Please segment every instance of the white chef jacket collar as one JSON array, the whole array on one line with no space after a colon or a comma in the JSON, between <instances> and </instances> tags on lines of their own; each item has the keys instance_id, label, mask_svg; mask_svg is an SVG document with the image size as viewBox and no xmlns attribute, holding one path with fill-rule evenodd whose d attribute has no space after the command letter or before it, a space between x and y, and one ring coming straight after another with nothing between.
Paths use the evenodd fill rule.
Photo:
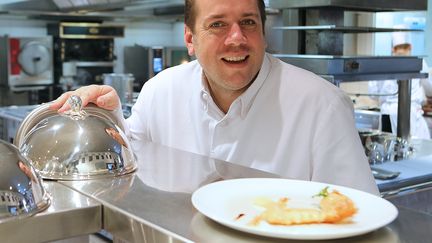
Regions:
<instances>
[{"instance_id":1,"label":"white chef jacket collar","mask_svg":"<svg viewBox=\"0 0 432 243\"><path fill-rule=\"evenodd\" d=\"M254 98L263 84L269 73L270 72L271 64L268 56L266 56L270 54L266 54L263 59L263 63L259 72L256 78L249 88L240 96L232 103L234 104L238 99L241 106L241 117L244 118L249 110L253 102ZM202 74L201 82L202 84L202 88L200 96L203 103L203 107L205 111L208 111L209 102L212 100L207 82L205 81L204 74Z\"/></svg>"},{"instance_id":2,"label":"white chef jacket collar","mask_svg":"<svg viewBox=\"0 0 432 243\"><path fill-rule=\"evenodd\" d=\"M208 111L208 107L210 98L211 98L207 82L206 83L204 76L203 71L202 69L201 79L202 87L200 95L202 103L203 103L203 109L206 111Z\"/></svg>"},{"instance_id":3,"label":"white chef jacket collar","mask_svg":"<svg viewBox=\"0 0 432 243\"><path fill-rule=\"evenodd\" d=\"M217 107L212 98L209 90L208 84L205 80L205 77L203 71L201 71L201 88L200 97L202 102L202 106L204 110L204 111L209 112L209 108L210 104L212 107ZM211 109L212 112L215 112L217 117L221 118L225 116L224 112L223 112L218 108L216 109Z\"/></svg>"},{"instance_id":4,"label":"white chef jacket collar","mask_svg":"<svg viewBox=\"0 0 432 243\"><path fill-rule=\"evenodd\" d=\"M259 72L256 78L251 85L242 95L238 97L241 103L241 117L244 118L247 114L251 107L253 103L253 101L257 94L259 90L270 73L271 65L268 55L270 54L266 54L263 59L263 63Z\"/></svg>"}]
</instances>

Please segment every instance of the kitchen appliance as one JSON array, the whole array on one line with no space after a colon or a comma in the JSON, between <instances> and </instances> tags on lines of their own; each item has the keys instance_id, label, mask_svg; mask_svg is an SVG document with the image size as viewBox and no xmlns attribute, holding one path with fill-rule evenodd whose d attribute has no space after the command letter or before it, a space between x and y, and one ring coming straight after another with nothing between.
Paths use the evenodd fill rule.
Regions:
<instances>
[{"instance_id":1,"label":"kitchen appliance","mask_svg":"<svg viewBox=\"0 0 432 243\"><path fill-rule=\"evenodd\" d=\"M189 56L188 51L186 47L180 47L168 46L166 47L152 47L152 54L150 57L153 64L152 68L153 72L152 74L153 76L160 72L163 69L189 62L196 58Z\"/></svg>"},{"instance_id":2,"label":"kitchen appliance","mask_svg":"<svg viewBox=\"0 0 432 243\"><path fill-rule=\"evenodd\" d=\"M139 92L144 83L149 79L153 77L161 71L166 68L185 63L194 60L195 58L188 55L188 51L186 47L179 47L169 46L165 47L161 46L155 46L149 47L135 44L134 46L128 46L124 48L124 71L127 73L131 73L135 78L134 91Z\"/></svg>"},{"instance_id":3,"label":"kitchen appliance","mask_svg":"<svg viewBox=\"0 0 432 243\"><path fill-rule=\"evenodd\" d=\"M46 190L40 177L26 158L21 155L16 147L0 139L0 223L30 216L46 209L50 204L50 198Z\"/></svg>"},{"instance_id":4,"label":"kitchen appliance","mask_svg":"<svg viewBox=\"0 0 432 243\"><path fill-rule=\"evenodd\" d=\"M102 73L113 73L115 57L114 52L114 38L120 37L124 37L124 27L115 25L106 25L98 23L86 23L63 22L48 25L48 33L53 36L54 50L54 64L55 70L54 75L54 79L57 85L60 79L64 74L64 63L72 63L76 69L74 79L74 88L85 85L94 84L103 84ZM58 95L64 91L60 90Z\"/></svg>"},{"instance_id":5,"label":"kitchen appliance","mask_svg":"<svg viewBox=\"0 0 432 243\"><path fill-rule=\"evenodd\" d=\"M95 106L82 107L81 99L77 96L72 96L67 100L72 109L64 114L59 114L55 111L49 109L49 104L41 105L30 113L24 120L19 128L14 142L18 147L23 156L33 165L43 178L69 180L90 179L122 175L134 171L137 167L134 155L128 140L124 133L124 129L111 112Z\"/></svg>"},{"instance_id":6,"label":"kitchen appliance","mask_svg":"<svg viewBox=\"0 0 432 243\"><path fill-rule=\"evenodd\" d=\"M154 76L156 75L163 70L165 65L166 65L164 61L164 51L163 47L152 47L151 50L151 71L151 75Z\"/></svg>"},{"instance_id":7,"label":"kitchen appliance","mask_svg":"<svg viewBox=\"0 0 432 243\"><path fill-rule=\"evenodd\" d=\"M16 37L4 36L0 38L0 70L3 70L0 74L0 83L3 87L7 87L11 90L16 91L31 90L39 88L46 88L46 86L53 84L53 64L52 37Z\"/></svg>"}]
</instances>

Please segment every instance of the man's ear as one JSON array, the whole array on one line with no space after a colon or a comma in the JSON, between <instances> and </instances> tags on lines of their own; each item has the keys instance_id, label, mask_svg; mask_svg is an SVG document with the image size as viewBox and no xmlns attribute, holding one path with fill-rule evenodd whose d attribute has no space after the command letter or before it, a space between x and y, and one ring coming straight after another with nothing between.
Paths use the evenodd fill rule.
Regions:
<instances>
[{"instance_id":1,"label":"man's ear","mask_svg":"<svg viewBox=\"0 0 432 243\"><path fill-rule=\"evenodd\" d=\"M193 34L191 30L188 26L185 25L184 32L184 39L186 46L188 50L188 54L191 56L193 56L195 53L193 43Z\"/></svg>"}]
</instances>

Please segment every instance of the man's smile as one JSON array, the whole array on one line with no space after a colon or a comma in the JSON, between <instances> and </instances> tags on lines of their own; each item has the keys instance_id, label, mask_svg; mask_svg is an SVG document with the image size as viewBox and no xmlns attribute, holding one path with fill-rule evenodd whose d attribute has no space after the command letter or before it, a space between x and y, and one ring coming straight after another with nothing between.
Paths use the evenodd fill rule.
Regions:
<instances>
[{"instance_id":1,"label":"man's smile","mask_svg":"<svg viewBox=\"0 0 432 243\"><path fill-rule=\"evenodd\" d=\"M223 57L222 60L229 63L239 63L243 62L248 59L249 56L248 55L246 56L239 56L227 57Z\"/></svg>"}]
</instances>

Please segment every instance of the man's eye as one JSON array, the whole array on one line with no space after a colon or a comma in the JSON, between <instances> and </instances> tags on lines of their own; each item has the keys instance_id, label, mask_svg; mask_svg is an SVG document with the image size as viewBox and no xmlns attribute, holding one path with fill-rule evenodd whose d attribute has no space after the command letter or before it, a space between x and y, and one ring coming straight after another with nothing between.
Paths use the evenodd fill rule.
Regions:
<instances>
[{"instance_id":1,"label":"man's eye","mask_svg":"<svg viewBox=\"0 0 432 243\"><path fill-rule=\"evenodd\" d=\"M241 23L241 25L245 25L248 26L249 24L249 26L257 24L256 23L254 20L250 19L245 19L247 20L242 20Z\"/></svg>"},{"instance_id":2,"label":"man's eye","mask_svg":"<svg viewBox=\"0 0 432 243\"><path fill-rule=\"evenodd\" d=\"M209 26L212 28L219 28L224 26L224 24L220 22L217 22L213 23Z\"/></svg>"}]
</instances>

